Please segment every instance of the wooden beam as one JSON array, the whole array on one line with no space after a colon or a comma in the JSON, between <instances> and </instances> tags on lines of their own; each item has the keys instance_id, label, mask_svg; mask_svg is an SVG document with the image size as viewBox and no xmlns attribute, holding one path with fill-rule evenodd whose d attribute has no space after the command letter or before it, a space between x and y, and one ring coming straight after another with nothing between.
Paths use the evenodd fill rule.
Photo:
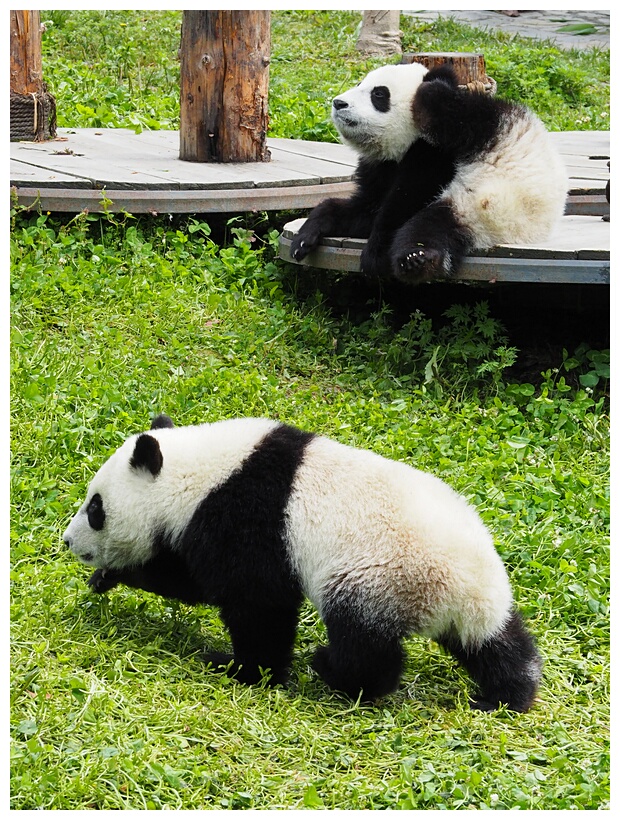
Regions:
<instances>
[{"instance_id":1,"label":"wooden beam","mask_svg":"<svg viewBox=\"0 0 620 820\"><path fill-rule=\"evenodd\" d=\"M41 47L40 11L18 11L10 10L10 91L19 94L37 94L42 92L43 88Z\"/></svg>"},{"instance_id":2,"label":"wooden beam","mask_svg":"<svg viewBox=\"0 0 620 820\"><path fill-rule=\"evenodd\" d=\"M268 119L268 87L270 52L270 11L183 11L181 43L180 156L182 160L197 162L263 162L269 159L266 138Z\"/></svg>"}]
</instances>

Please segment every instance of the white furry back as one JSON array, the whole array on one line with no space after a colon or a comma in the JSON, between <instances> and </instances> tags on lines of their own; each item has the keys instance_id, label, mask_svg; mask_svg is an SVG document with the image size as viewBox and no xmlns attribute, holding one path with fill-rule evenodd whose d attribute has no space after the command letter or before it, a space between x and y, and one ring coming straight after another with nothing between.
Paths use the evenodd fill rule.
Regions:
<instances>
[{"instance_id":1,"label":"white furry back","mask_svg":"<svg viewBox=\"0 0 620 820\"><path fill-rule=\"evenodd\" d=\"M434 638L455 627L465 645L476 645L503 626L512 605L512 594L503 563L495 551L491 537L475 510L446 484L435 477L366 451L353 449L324 438L316 438L309 444L304 461L298 471L287 511L287 531L292 560L307 594L321 613L326 594L336 581L362 591L369 610L368 617L380 619L386 613L403 625L406 632L417 632Z\"/></svg>"},{"instance_id":2,"label":"white furry back","mask_svg":"<svg viewBox=\"0 0 620 820\"><path fill-rule=\"evenodd\" d=\"M475 247L486 248L499 244L538 242L547 238L564 212L568 187L568 175L563 162L542 122L533 113L519 108L506 122L496 146L479 157L476 161L459 166L454 180L444 191L440 199L450 199L457 216L475 233Z\"/></svg>"}]
</instances>

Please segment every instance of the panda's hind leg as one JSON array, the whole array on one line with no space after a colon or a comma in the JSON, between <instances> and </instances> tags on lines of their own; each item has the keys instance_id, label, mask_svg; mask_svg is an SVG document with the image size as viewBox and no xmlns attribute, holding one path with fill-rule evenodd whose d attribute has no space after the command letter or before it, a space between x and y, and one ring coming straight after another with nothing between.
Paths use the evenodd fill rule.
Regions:
<instances>
[{"instance_id":1,"label":"panda's hind leg","mask_svg":"<svg viewBox=\"0 0 620 820\"><path fill-rule=\"evenodd\" d=\"M314 655L312 666L330 688L342 692L356 700L360 695L364 701L373 701L394 691L398 686L403 670L405 657L400 638L396 632L385 623L370 624L367 618L359 617L354 610L333 607L322 615L327 629L329 644L318 649Z\"/></svg>"},{"instance_id":2,"label":"panda's hind leg","mask_svg":"<svg viewBox=\"0 0 620 820\"><path fill-rule=\"evenodd\" d=\"M543 663L532 636L528 633L519 614L514 610L505 624L496 634L491 636L478 647L466 647L454 632L438 638L438 642L460 662L479 687L479 693L471 702L472 708L485 711L492 711L502 704L517 712L525 712L531 707L537 692L541 677Z\"/></svg>"},{"instance_id":3,"label":"panda's hind leg","mask_svg":"<svg viewBox=\"0 0 620 820\"><path fill-rule=\"evenodd\" d=\"M395 233L391 249L391 264L393 275L399 280L412 285L447 277L453 274L460 264L464 256L471 248L473 243L471 233L457 218L448 200L440 200L417 213Z\"/></svg>"}]
</instances>

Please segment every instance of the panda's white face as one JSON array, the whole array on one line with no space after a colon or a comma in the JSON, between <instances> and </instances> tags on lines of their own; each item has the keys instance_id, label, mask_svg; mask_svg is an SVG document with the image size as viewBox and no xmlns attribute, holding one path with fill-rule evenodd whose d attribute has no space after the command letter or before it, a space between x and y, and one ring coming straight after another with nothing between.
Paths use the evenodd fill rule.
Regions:
<instances>
[{"instance_id":1,"label":"panda's white face","mask_svg":"<svg viewBox=\"0 0 620 820\"><path fill-rule=\"evenodd\" d=\"M62 538L73 553L85 564L102 569L119 569L143 564L152 557L155 540L159 534L166 536L174 543L184 530L203 498L242 464L258 442L277 424L266 419L234 419L212 424L152 430L129 438L102 466L90 483L84 503L73 518Z\"/></svg>"},{"instance_id":2,"label":"panda's white face","mask_svg":"<svg viewBox=\"0 0 620 820\"><path fill-rule=\"evenodd\" d=\"M335 98L332 105L332 119L344 142L360 152L365 157L381 160L400 160L419 135L413 121L411 105L416 92L428 70L422 64L412 64L390 65L379 68L371 72L355 87Z\"/></svg>"},{"instance_id":3,"label":"panda's white face","mask_svg":"<svg viewBox=\"0 0 620 820\"><path fill-rule=\"evenodd\" d=\"M152 503L148 496L157 477L147 466L133 467L131 461L137 439L134 435L105 462L90 483L85 501L70 523L63 536L65 542L76 556L85 564L103 569L120 568L131 565L141 564L150 557L153 531L151 509Z\"/></svg>"}]
</instances>

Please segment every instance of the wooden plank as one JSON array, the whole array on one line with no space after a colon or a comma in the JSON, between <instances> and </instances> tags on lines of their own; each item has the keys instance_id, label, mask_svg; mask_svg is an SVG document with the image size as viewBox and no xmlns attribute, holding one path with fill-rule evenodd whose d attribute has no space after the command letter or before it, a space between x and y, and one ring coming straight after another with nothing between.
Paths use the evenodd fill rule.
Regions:
<instances>
[{"instance_id":1,"label":"wooden plank","mask_svg":"<svg viewBox=\"0 0 620 820\"><path fill-rule=\"evenodd\" d=\"M562 218L561 223L548 242L525 245L505 245L490 249L483 253L475 251L465 259L458 274L453 281L514 282L578 283L609 284L610 268L609 224L602 221L599 217L570 216ZM290 255L291 242L305 220L299 219L286 224L281 235L279 253L281 258L292 263L347 272L359 272L361 251L366 243L364 239L337 237L324 238L319 246L299 264Z\"/></svg>"},{"instance_id":2,"label":"wooden plank","mask_svg":"<svg viewBox=\"0 0 620 820\"><path fill-rule=\"evenodd\" d=\"M537 258L529 259L474 257L468 257L464 261L458 274L449 281L474 281L492 284L503 282L609 284L610 278L610 260L544 259ZM320 246L304 260L304 265L325 269L347 272L360 272L360 251L356 249ZM291 240L282 236L280 243L279 255L284 261L293 262L289 252Z\"/></svg>"},{"instance_id":3,"label":"wooden plank","mask_svg":"<svg viewBox=\"0 0 620 820\"><path fill-rule=\"evenodd\" d=\"M61 144L53 143L38 144L33 148L20 143L16 151L17 156L28 152L28 161L36 162L43 168L56 174L69 166L74 175L90 179L94 187L120 187L180 189L185 188L225 189L320 184L324 182L343 182L350 178L352 170L348 165L315 157L305 157L299 153L273 148L271 163L196 163L183 161L178 158L176 132L151 132L160 136L143 138L125 129L120 134L116 131L92 130L74 136L66 129Z\"/></svg>"},{"instance_id":4,"label":"wooden plank","mask_svg":"<svg viewBox=\"0 0 620 820\"><path fill-rule=\"evenodd\" d=\"M283 138L272 139L267 141L270 148L307 157L311 157L329 162L335 162L350 166L353 171L356 167L359 156L352 148L339 143L317 142Z\"/></svg>"},{"instance_id":5,"label":"wooden plank","mask_svg":"<svg viewBox=\"0 0 620 820\"><path fill-rule=\"evenodd\" d=\"M165 191L118 189L97 190L93 189L79 190L42 188L35 187L14 189L20 205L28 209L76 213L86 209L92 212L113 212L126 211L130 213L231 213L247 211L308 209L314 207L327 196L348 196L351 192L350 183L337 183L326 185L294 186L289 187L241 189L232 191L224 190L173 190ZM112 202L104 208L101 204L104 193L106 199Z\"/></svg>"},{"instance_id":6,"label":"wooden plank","mask_svg":"<svg viewBox=\"0 0 620 820\"><path fill-rule=\"evenodd\" d=\"M550 133L551 138L561 154L577 154L583 156L602 156L609 157L610 153L610 131L555 131Z\"/></svg>"},{"instance_id":7,"label":"wooden plank","mask_svg":"<svg viewBox=\"0 0 620 820\"><path fill-rule=\"evenodd\" d=\"M175 131L147 131L137 134L129 129L91 129L60 129L56 141L11 143L11 182L24 202L29 202L40 193L41 206L50 210L76 211L96 206L101 196L98 190L105 187L114 200L111 210L123 208L143 212L150 211L149 194L158 202L154 209L161 212L228 211L267 209L310 208L330 195L347 196L354 188L350 179L357 160L356 152L344 145L278 138L267 140L273 158L271 163L208 164L179 161L179 133ZM610 211L603 194L608 176L606 161L587 159L593 156L606 156L609 151L609 132L553 132L551 136L571 165L573 173L582 175L571 180L571 195L567 204L567 214L605 214ZM87 197L78 192L89 187L93 192ZM67 196L60 196L63 180L66 184Z\"/></svg>"},{"instance_id":8,"label":"wooden plank","mask_svg":"<svg viewBox=\"0 0 620 820\"><path fill-rule=\"evenodd\" d=\"M42 185L48 188L88 188L92 187L90 181L69 175L51 171L32 164L11 159L10 164L10 178L13 184L22 187L31 187L35 185Z\"/></svg>"}]
</instances>

